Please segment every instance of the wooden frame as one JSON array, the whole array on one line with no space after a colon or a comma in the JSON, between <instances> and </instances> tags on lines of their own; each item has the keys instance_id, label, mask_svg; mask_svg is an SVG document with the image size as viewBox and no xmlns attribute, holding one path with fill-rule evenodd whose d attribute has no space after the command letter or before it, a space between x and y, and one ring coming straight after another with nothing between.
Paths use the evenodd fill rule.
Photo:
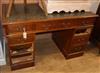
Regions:
<instances>
[{"instance_id":1,"label":"wooden frame","mask_svg":"<svg viewBox=\"0 0 100 73\"><path fill-rule=\"evenodd\" d=\"M9 17L11 13L12 7L13 5L15 0L9 0L9 4L7 13L6 17ZM46 16L47 14L47 10L46 5L44 0L39 0L39 4L41 8L42 8L45 13ZM27 3L27 2L28 1L24 0L24 5L28 4Z\"/></svg>"},{"instance_id":2,"label":"wooden frame","mask_svg":"<svg viewBox=\"0 0 100 73\"><path fill-rule=\"evenodd\" d=\"M0 21L2 17L2 1L0 0Z\"/></svg>"}]
</instances>

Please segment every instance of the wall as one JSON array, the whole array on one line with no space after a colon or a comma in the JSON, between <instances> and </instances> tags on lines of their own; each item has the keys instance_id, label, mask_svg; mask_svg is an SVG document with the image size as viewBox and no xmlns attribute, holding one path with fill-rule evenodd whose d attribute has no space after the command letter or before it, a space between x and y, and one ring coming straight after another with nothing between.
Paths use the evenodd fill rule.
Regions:
<instances>
[{"instance_id":1,"label":"wall","mask_svg":"<svg viewBox=\"0 0 100 73\"><path fill-rule=\"evenodd\" d=\"M91 11L95 13L97 9L98 5L100 1L100 0L48 0L47 9L49 13L51 13L56 10L57 11L63 10L68 11L80 10L84 10L83 9L87 11Z\"/></svg>"}]
</instances>

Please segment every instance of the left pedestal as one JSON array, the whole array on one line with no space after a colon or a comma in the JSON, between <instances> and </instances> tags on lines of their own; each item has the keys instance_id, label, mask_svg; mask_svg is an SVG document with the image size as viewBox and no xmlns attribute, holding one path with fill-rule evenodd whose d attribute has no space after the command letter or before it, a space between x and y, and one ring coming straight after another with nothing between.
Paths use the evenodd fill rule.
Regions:
<instances>
[{"instance_id":1,"label":"left pedestal","mask_svg":"<svg viewBox=\"0 0 100 73\"><path fill-rule=\"evenodd\" d=\"M26 39L22 37L24 36L22 36L23 34L16 35L12 36L8 36L7 38L8 44L9 57L10 61L11 70L13 70L29 67L34 66L34 58L35 60L34 56L35 58L34 44L34 36L35 38L34 33L27 33L27 38Z\"/></svg>"}]
</instances>

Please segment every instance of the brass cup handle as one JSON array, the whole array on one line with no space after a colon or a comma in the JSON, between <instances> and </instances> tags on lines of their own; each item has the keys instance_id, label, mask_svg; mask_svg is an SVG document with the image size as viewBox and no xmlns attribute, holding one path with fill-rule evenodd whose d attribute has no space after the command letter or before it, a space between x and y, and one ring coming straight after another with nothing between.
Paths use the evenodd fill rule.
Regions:
<instances>
[{"instance_id":1,"label":"brass cup handle","mask_svg":"<svg viewBox=\"0 0 100 73\"><path fill-rule=\"evenodd\" d=\"M27 39L27 33L25 28L23 28L23 39Z\"/></svg>"}]
</instances>

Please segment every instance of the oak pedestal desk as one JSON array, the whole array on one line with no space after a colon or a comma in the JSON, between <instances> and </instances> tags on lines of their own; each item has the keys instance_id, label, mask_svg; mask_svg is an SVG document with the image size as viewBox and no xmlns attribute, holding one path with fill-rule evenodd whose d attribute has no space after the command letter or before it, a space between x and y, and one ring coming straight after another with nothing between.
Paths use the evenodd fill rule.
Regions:
<instances>
[{"instance_id":1,"label":"oak pedestal desk","mask_svg":"<svg viewBox=\"0 0 100 73\"><path fill-rule=\"evenodd\" d=\"M34 65L35 57L35 48L34 46L36 34L48 32L51 32L52 34L52 38L55 43L65 57L67 59L80 56L83 55L85 45L87 44L89 37L91 33L92 27L93 29L93 24L97 15L94 14L90 12L80 13L73 13L67 14L69 13L63 14L48 14L48 16L45 16L43 11L36 5L32 6L31 3L29 6L28 4L26 9L21 5L15 5L14 9L13 9L10 17L6 19L7 5L4 5L3 12L3 27L6 39L7 39L8 48L9 54L10 65L12 70L18 69L26 67L33 66Z\"/></svg>"}]
</instances>

